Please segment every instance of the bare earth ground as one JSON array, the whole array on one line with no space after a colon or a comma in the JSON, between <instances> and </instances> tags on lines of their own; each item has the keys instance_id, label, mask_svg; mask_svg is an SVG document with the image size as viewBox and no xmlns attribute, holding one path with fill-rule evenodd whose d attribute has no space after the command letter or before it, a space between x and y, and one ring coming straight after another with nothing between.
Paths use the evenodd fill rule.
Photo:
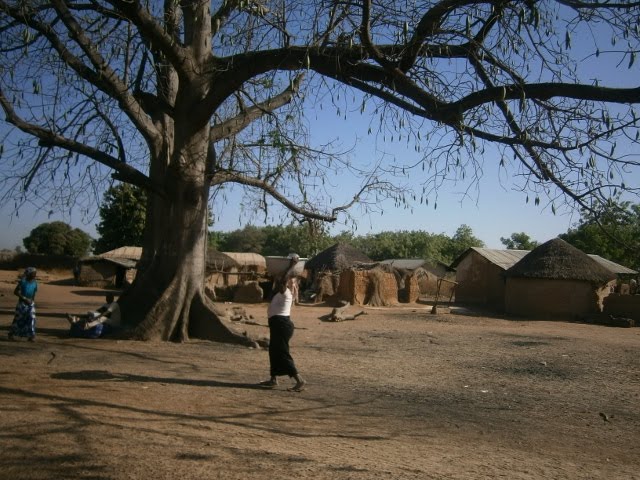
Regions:
<instances>
[{"instance_id":1,"label":"bare earth ground","mask_svg":"<svg viewBox=\"0 0 640 480\"><path fill-rule=\"evenodd\" d=\"M41 275L37 305L38 342L7 342L6 335L16 301L12 293L17 272L0 271L0 478L5 479L625 479L640 478L640 330L555 322L516 321L451 313L431 315L429 306L419 304L390 309L368 309L368 314L342 323L324 323L317 318L331 311L327 306L294 306L293 317L297 327L291 350L309 385L303 393L287 392L288 378L276 390L262 390L254 384L268 376L267 351L200 341L182 344L152 343L104 339L84 340L68 338L64 312L83 312L103 302L103 290L73 286L51 273ZM257 323L266 325L265 304L245 306ZM267 327L242 324L238 328L266 336Z\"/></svg>"}]
</instances>

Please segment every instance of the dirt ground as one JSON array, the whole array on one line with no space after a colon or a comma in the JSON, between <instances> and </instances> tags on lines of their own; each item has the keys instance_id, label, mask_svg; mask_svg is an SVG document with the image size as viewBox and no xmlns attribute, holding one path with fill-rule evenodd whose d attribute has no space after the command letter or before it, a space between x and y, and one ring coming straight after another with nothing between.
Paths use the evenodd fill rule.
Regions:
<instances>
[{"instance_id":1,"label":"dirt ground","mask_svg":"<svg viewBox=\"0 0 640 480\"><path fill-rule=\"evenodd\" d=\"M301 393L287 392L288 378L274 391L255 386L269 375L267 351L200 341L181 344L68 338L65 312L83 312L103 302L104 290L73 286L63 275L41 272L37 301L38 335L36 343L6 341L15 303L12 292L18 272L2 271L0 279L0 478L5 479L596 479L640 479L640 330L546 321L520 321L477 316L461 311L432 315L430 306L418 304L396 308L370 309L356 320L329 324L318 319L331 311L327 306L297 306L291 314L297 327L291 351L309 386ZM266 336L266 304L245 306L258 325L239 324L235 328Z\"/></svg>"}]
</instances>

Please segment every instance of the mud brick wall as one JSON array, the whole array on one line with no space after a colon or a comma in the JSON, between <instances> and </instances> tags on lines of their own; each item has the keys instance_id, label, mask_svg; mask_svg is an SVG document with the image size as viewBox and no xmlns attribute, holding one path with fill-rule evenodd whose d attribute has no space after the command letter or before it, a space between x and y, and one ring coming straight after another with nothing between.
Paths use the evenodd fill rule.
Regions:
<instances>
[{"instance_id":1,"label":"mud brick wall","mask_svg":"<svg viewBox=\"0 0 640 480\"><path fill-rule=\"evenodd\" d=\"M627 295L611 294L603 299L603 313L619 317L631 318L636 320L636 326L640 320L640 295Z\"/></svg>"}]
</instances>

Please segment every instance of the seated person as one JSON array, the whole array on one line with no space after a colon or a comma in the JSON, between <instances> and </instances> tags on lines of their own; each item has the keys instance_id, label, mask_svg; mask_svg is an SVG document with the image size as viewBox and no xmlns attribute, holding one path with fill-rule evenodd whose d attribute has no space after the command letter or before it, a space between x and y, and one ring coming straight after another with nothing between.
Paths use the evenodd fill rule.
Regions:
<instances>
[{"instance_id":1,"label":"seated person","mask_svg":"<svg viewBox=\"0 0 640 480\"><path fill-rule=\"evenodd\" d=\"M73 337L86 338L96 338L120 328L121 324L121 316L119 306L111 292L106 295L106 303L95 311L79 316L67 314L67 318L70 324L70 335Z\"/></svg>"}]
</instances>

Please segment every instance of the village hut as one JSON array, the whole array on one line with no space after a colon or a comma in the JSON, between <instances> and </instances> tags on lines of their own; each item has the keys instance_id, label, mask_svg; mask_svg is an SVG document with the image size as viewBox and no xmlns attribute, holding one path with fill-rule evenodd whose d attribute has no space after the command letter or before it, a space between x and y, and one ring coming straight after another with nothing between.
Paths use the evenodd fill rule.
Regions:
<instances>
[{"instance_id":1,"label":"village hut","mask_svg":"<svg viewBox=\"0 0 640 480\"><path fill-rule=\"evenodd\" d=\"M217 298L216 293L216 288L223 289L238 284L238 273L240 266L238 262L225 253L209 248L207 251L205 284L205 291L214 298Z\"/></svg>"},{"instance_id":2,"label":"village hut","mask_svg":"<svg viewBox=\"0 0 640 480\"><path fill-rule=\"evenodd\" d=\"M603 302L603 314L609 317L614 318L632 319L636 326L640 326L640 292L637 288L637 278L638 272L634 270L620 265L596 255L589 255L594 259L613 272L618 276L618 284L615 293L608 295Z\"/></svg>"},{"instance_id":3,"label":"village hut","mask_svg":"<svg viewBox=\"0 0 640 480\"><path fill-rule=\"evenodd\" d=\"M305 267L309 272L314 274L327 270L338 273L359 263L374 263L371 259L359 250L345 243L337 243L332 246L322 251L307 261Z\"/></svg>"},{"instance_id":4,"label":"village hut","mask_svg":"<svg viewBox=\"0 0 640 480\"><path fill-rule=\"evenodd\" d=\"M589 256L600 264L605 268L613 273L620 279L628 279L637 275L639 273L634 270L604 258L598 255L593 254L589 254Z\"/></svg>"},{"instance_id":5,"label":"village hut","mask_svg":"<svg viewBox=\"0 0 640 480\"><path fill-rule=\"evenodd\" d=\"M125 246L101 254L96 256L87 257L79 260L74 272L74 276L77 284L83 286L102 287L100 288L113 287L119 288L128 283L132 283L135 278L137 264L141 257L142 247Z\"/></svg>"},{"instance_id":6,"label":"village hut","mask_svg":"<svg viewBox=\"0 0 640 480\"><path fill-rule=\"evenodd\" d=\"M560 238L554 238L533 250L505 272L506 283L505 298L505 309L507 313L532 317L575 319L580 316L601 312L604 298L610 293L615 281L616 275L585 253Z\"/></svg>"},{"instance_id":7,"label":"village hut","mask_svg":"<svg viewBox=\"0 0 640 480\"><path fill-rule=\"evenodd\" d=\"M250 252L221 252L233 259L238 265L238 283L242 283L246 281L252 281L265 275L266 269L266 261L265 257L259 254Z\"/></svg>"},{"instance_id":8,"label":"village hut","mask_svg":"<svg viewBox=\"0 0 640 480\"><path fill-rule=\"evenodd\" d=\"M400 302L415 302L421 297L428 297L434 299L438 294L440 298L452 298L455 292L455 271L442 262L433 260L417 259L388 259L379 263L382 265L388 265L394 268L401 277L398 286L399 291L398 294Z\"/></svg>"},{"instance_id":9,"label":"village hut","mask_svg":"<svg viewBox=\"0 0 640 480\"><path fill-rule=\"evenodd\" d=\"M241 303L256 303L262 301L263 297L263 290L259 283L265 277L266 271L266 261L265 257L259 254L250 252L222 252L226 255L231 258L238 264L237 276L237 281L233 291L228 293L232 294L233 301ZM230 283L231 281L231 274L229 274Z\"/></svg>"},{"instance_id":10,"label":"village hut","mask_svg":"<svg viewBox=\"0 0 640 480\"><path fill-rule=\"evenodd\" d=\"M337 243L314 256L305 263L305 269L308 273L307 277L311 283L311 288L314 293L316 302L320 302L337 294L339 289L340 279L340 274L345 270L359 264L368 264L373 263L372 260L359 250L345 243Z\"/></svg>"},{"instance_id":11,"label":"village hut","mask_svg":"<svg viewBox=\"0 0 640 480\"><path fill-rule=\"evenodd\" d=\"M451 268L455 269L455 280L457 284L455 288L455 303L480 306L498 311L504 311L505 281L504 272L527 255L530 250L504 250L470 247L451 264Z\"/></svg>"}]
</instances>

